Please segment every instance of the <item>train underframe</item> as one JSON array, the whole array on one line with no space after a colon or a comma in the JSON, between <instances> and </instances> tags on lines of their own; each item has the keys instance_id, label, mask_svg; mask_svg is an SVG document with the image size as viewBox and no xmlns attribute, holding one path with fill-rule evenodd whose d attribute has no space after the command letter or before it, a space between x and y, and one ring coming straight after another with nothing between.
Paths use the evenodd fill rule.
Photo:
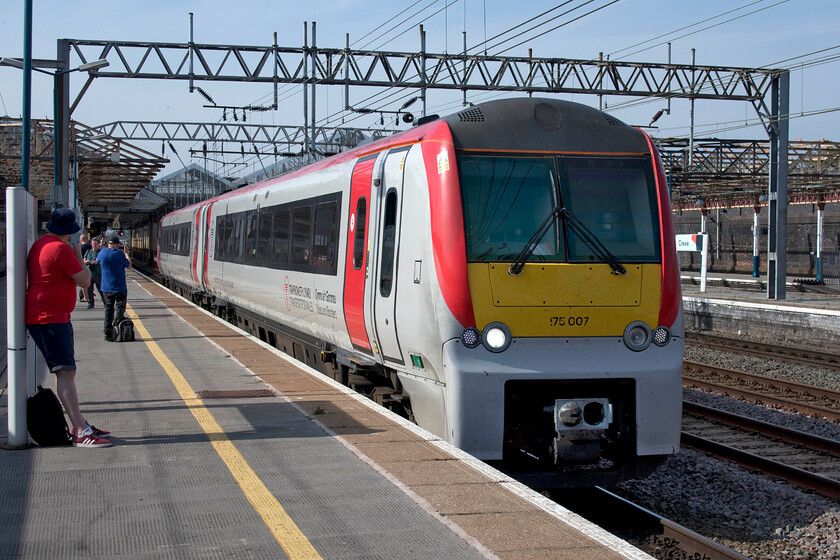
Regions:
<instances>
[{"instance_id":1,"label":"train underframe","mask_svg":"<svg viewBox=\"0 0 840 560\"><path fill-rule=\"evenodd\" d=\"M642 457L636 456L636 413L634 401L625 397L635 393L635 381L631 379L612 379L608 380L552 380L510 381L505 384L504 429L504 459L493 465L532 487L544 489L604 485L627 479L644 477L664 462L667 457L661 455ZM565 428L558 419L572 408L582 421L574 428ZM609 409L610 418L603 419L603 408ZM582 419L590 413L596 418ZM588 413L590 407L601 411ZM596 425L603 420L603 427Z\"/></svg>"}]
</instances>

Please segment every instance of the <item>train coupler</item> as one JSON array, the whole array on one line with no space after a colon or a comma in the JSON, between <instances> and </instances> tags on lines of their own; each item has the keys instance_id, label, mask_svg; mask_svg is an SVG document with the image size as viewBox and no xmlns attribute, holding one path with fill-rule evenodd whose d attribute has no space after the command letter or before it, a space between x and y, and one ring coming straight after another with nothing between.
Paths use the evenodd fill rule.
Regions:
<instances>
[{"instance_id":1,"label":"train coupler","mask_svg":"<svg viewBox=\"0 0 840 560\"><path fill-rule=\"evenodd\" d=\"M556 399L553 414L557 436L550 444L550 454L555 466L594 464L601 459L601 440L612 420L612 407L606 398L584 398L582 399Z\"/></svg>"}]
</instances>

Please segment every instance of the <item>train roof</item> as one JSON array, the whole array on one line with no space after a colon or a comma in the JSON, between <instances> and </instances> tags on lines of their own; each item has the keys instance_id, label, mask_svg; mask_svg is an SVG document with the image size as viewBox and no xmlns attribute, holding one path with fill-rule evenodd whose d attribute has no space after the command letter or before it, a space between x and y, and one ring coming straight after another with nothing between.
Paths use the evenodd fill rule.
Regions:
<instances>
[{"instance_id":1,"label":"train roof","mask_svg":"<svg viewBox=\"0 0 840 560\"><path fill-rule=\"evenodd\" d=\"M547 98L516 98L491 101L473 106L447 116L417 126L411 129L316 162L289 173L222 194L212 199L176 210L172 214L190 211L209 202L240 195L300 176L395 147L419 142L431 130L445 123L450 129L456 149L495 151L514 151L536 152L599 153L648 153L649 149L645 133L597 109L578 103Z\"/></svg>"},{"instance_id":2,"label":"train roof","mask_svg":"<svg viewBox=\"0 0 840 560\"><path fill-rule=\"evenodd\" d=\"M450 128L456 149L481 150L509 150L515 146L517 150L532 152L605 153L648 153L649 149L645 133L597 109L577 103L562 100L543 98L517 98L499 100L471 107L443 118Z\"/></svg>"}]
</instances>

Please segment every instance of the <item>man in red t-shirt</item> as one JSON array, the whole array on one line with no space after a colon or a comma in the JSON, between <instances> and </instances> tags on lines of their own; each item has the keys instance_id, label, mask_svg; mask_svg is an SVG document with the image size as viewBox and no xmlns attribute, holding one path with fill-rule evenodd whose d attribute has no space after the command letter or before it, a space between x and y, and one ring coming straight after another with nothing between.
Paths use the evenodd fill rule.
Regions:
<instances>
[{"instance_id":1,"label":"man in red t-shirt","mask_svg":"<svg viewBox=\"0 0 840 560\"><path fill-rule=\"evenodd\" d=\"M50 371L56 375L56 386L58 395L73 425L72 433L73 445L79 447L106 447L112 444L106 439L110 433L90 425L81 413L75 381L76 367L74 355L73 328L69 318L76 304L76 285L86 290L90 282L90 271L84 266L79 244L69 245L70 236L80 230L73 209L61 208L54 211L46 227L49 232L34 243L28 254L28 286L26 296L25 320L28 332L43 355Z\"/></svg>"}]
</instances>

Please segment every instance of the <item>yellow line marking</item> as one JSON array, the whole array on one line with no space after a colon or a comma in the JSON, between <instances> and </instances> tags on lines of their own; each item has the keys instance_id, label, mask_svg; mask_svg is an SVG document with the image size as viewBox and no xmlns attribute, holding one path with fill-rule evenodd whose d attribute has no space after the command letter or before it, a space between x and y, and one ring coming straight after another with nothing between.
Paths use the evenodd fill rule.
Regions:
<instances>
[{"instance_id":1,"label":"yellow line marking","mask_svg":"<svg viewBox=\"0 0 840 560\"><path fill-rule=\"evenodd\" d=\"M152 354L167 374L181 397L251 504L263 520L278 542L291 560L323 560L311 543L292 520L277 499L268 489L229 439L224 431L178 369L154 341L134 311L127 305L127 314L133 321L138 333Z\"/></svg>"}]
</instances>

